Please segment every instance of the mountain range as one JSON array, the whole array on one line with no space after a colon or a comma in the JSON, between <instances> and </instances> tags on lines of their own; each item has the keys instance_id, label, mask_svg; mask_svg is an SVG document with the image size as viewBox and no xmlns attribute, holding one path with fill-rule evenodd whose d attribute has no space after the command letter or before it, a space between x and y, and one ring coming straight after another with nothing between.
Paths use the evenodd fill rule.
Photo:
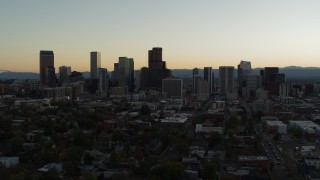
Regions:
<instances>
[{"instance_id":1,"label":"mountain range","mask_svg":"<svg viewBox=\"0 0 320 180\"><path fill-rule=\"evenodd\" d=\"M279 69L280 73L284 73L285 74L287 78L306 79L316 79L314 78L320 79L320 67L305 67L293 66L290 66L282 68ZM0 79L39 79L39 73L27 72L16 72L4 70L2 72L0 69ZM172 75L175 77L192 77L192 69L172 69ZM252 70L252 74L258 75L261 69L264 69L262 68L255 68ZM214 75L216 77L218 77L219 73L219 69L213 69ZM90 72L82 72L85 78L89 78L90 76ZM199 69L200 76L201 75L203 74L203 69ZM237 73L236 71L235 75L235 77Z\"/></svg>"}]
</instances>

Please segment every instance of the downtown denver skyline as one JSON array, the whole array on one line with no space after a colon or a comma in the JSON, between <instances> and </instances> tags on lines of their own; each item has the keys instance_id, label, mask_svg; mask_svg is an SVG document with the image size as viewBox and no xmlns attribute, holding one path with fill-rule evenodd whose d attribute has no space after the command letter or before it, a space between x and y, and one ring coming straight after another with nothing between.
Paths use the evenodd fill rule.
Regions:
<instances>
[{"instance_id":1,"label":"downtown denver skyline","mask_svg":"<svg viewBox=\"0 0 320 180\"><path fill-rule=\"evenodd\" d=\"M245 0L241 1L193 1L189 0L181 1L149 1L145 0L137 1L99 1L95 2L70 0L66 2L61 0L55 1L4 1L0 2L0 21L1 25L0 38L0 69L13 71L38 72L39 50L53 50L55 54L55 66L69 66L78 71L89 71L90 63L90 51L101 51L101 66L113 71L113 63L118 62L118 57L125 56L134 58L136 70L147 65L148 50L153 47L163 47L163 58L167 63L169 69L178 69L211 66L215 69L224 65L236 66L240 60L250 60L254 67L277 66L281 67L293 65L302 66L320 66L320 13L318 9L320 2L315 0L297 1L298 0L264 1Z\"/></svg>"}]
</instances>

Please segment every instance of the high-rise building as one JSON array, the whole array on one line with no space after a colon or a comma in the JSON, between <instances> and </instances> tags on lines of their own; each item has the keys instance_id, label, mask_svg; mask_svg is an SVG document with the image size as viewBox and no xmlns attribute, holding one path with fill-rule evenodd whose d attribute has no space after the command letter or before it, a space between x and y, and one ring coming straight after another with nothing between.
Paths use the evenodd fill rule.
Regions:
<instances>
[{"instance_id":1,"label":"high-rise building","mask_svg":"<svg viewBox=\"0 0 320 180\"><path fill-rule=\"evenodd\" d=\"M40 51L40 83L49 86L55 86L54 80L55 82L56 80L54 64L54 55L53 51L42 51L44 50Z\"/></svg>"},{"instance_id":2,"label":"high-rise building","mask_svg":"<svg viewBox=\"0 0 320 180\"><path fill-rule=\"evenodd\" d=\"M135 71L134 79L135 89L136 90L142 89L141 88L141 71Z\"/></svg>"},{"instance_id":3,"label":"high-rise building","mask_svg":"<svg viewBox=\"0 0 320 180\"><path fill-rule=\"evenodd\" d=\"M134 88L134 63L133 58L121 57L119 57L119 65L118 84L119 87L123 87L127 86L129 92L133 92Z\"/></svg>"},{"instance_id":4,"label":"high-rise building","mask_svg":"<svg viewBox=\"0 0 320 180\"><path fill-rule=\"evenodd\" d=\"M279 96L286 97L288 97L291 90L291 84L289 83L283 83L279 84Z\"/></svg>"},{"instance_id":5,"label":"high-rise building","mask_svg":"<svg viewBox=\"0 0 320 180\"><path fill-rule=\"evenodd\" d=\"M162 84L162 79L166 78L171 76L171 71L167 69L166 64L166 62L162 60L162 48L156 47L152 48L154 49L148 51L148 78L147 87L156 89L161 90Z\"/></svg>"},{"instance_id":6,"label":"high-rise building","mask_svg":"<svg viewBox=\"0 0 320 180\"><path fill-rule=\"evenodd\" d=\"M234 84L234 67L232 66L220 66L219 69L219 73L220 91L223 95L224 94L232 93L233 92Z\"/></svg>"},{"instance_id":7,"label":"high-rise building","mask_svg":"<svg viewBox=\"0 0 320 180\"><path fill-rule=\"evenodd\" d=\"M71 74L71 67L67 66L63 66L59 67L59 79L61 84L63 84L69 82L69 77Z\"/></svg>"},{"instance_id":8,"label":"high-rise building","mask_svg":"<svg viewBox=\"0 0 320 180\"><path fill-rule=\"evenodd\" d=\"M147 67L142 67L141 70L140 79L141 89L143 90L147 89L148 85L148 76L149 72Z\"/></svg>"},{"instance_id":9,"label":"high-rise building","mask_svg":"<svg viewBox=\"0 0 320 180\"><path fill-rule=\"evenodd\" d=\"M193 76L198 75L199 75L199 69L198 68L194 68L192 72L193 72Z\"/></svg>"},{"instance_id":10,"label":"high-rise building","mask_svg":"<svg viewBox=\"0 0 320 180\"><path fill-rule=\"evenodd\" d=\"M94 51L90 53L90 76L91 74L90 78L93 79L99 79L98 68L102 67L101 66L101 53L99 52Z\"/></svg>"},{"instance_id":11,"label":"high-rise building","mask_svg":"<svg viewBox=\"0 0 320 180\"><path fill-rule=\"evenodd\" d=\"M111 79L113 87L117 87L118 86L119 74L119 63L114 63L114 70L111 75Z\"/></svg>"},{"instance_id":12,"label":"high-rise building","mask_svg":"<svg viewBox=\"0 0 320 180\"><path fill-rule=\"evenodd\" d=\"M239 88L243 87L247 87L246 82L245 84L246 80L245 82L247 76L251 74L252 69L251 68L251 62L247 61L241 61L239 65L238 66L238 76Z\"/></svg>"},{"instance_id":13,"label":"high-rise building","mask_svg":"<svg viewBox=\"0 0 320 180\"><path fill-rule=\"evenodd\" d=\"M195 80L195 76L199 75L199 69L198 68L194 68L192 72L193 72L192 75L193 80L192 83L193 84L192 87L192 92L196 94L197 88L197 86Z\"/></svg>"},{"instance_id":14,"label":"high-rise building","mask_svg":"<svg viewBox=\"0 0 320 180\"><path fill-rule=\"evenodd\" d=\"M209 96L209 92L208 83L206 80L202 80L200 79L198 83L197 81L197 96L198 100L207 100Z\"/></svg>"},{"instance_id":15,"label":"high-rise building","mask_svg":"<svg viewBox=\"0 0 320 180\"><path fill-rule=\"evenodd\" d=\"M277 67L265 67L264 74L264 83L265 91L266 89L269 93L269 95L277 95L279 91L278 88L276 80L276 74L280 73L279 72L279 68Z\"/></svg>"},{"instance_id":16,"label":"high-rise building","mask_svg":"<svg viewBox=\"0 0 320 180\"><path fill-rule=\"evenodd\" d=\"M198 84L201 80L201 76L199 75L194 75L193 78L193 92L194 94L198 94Z\"/></svg>"},{"instance_id":17,"label":"high-rise building","mask_svg":"<svg viewBox=\"0 0 320 180\"><path fill-rule=\"evenodd\" d=\"M245 79L246 85L246 86L250 91L252 90L254 91L258 89L259 87L260 89L262 85L261 84L261 76L257 75L250 75L246 76L246 81Z\"/></svg>"},{"instance_id":18,"label":"high-rise building","mask_svg":"<svg viewBox=\"0 0 320 180\"><path fill-rule=\"evenodd\" d=\"M310 95L314 93L314 84L307 83L309 84L305 84L304 87L304 92L306 96Z\"/></svg>"},{"instance_id":19,"label":"high-rise building","mask_svg":"<svg viewBox=\"0 0 320 180\"><path fill-rule=\"evenodd\" d=\"M168 98L182 98L183 96L183 81L182 79L174 78L169 78L167 79L163 79L162 82L162 92L165 93Z\"/></svg>"},{"instance_id":20,"label":"high-rise building","mask_svg":"<svg viewBox=\"0 0 320 180\"><path fill-rule=\"evenodd\" d=\"M81 81L85 81L85 79L83 75L82 74L82 73L75 71L73 71L69 77L69 79L70 83L81 82Z\"/></svg>"},{"instance_id":21,"label":"high-rise building","mask_svg":"<svg viewBox=\"0 0 320 180\"><path fill-rule=\"evenodd\" d=\"M205 79L208 83L208 91L210 95L213 91L213 83L214 85L213 81L214 77L213 79L212 67L204 67L204 81Z\"/></svg>"},{"instance_id":22,"label":"high-rise building","mask_svg":"<svg viewBox=\"0 0 320 180\"><path fill-rule=\"evenodd\" d=\"M99 80L99 89L98 87L99 92L106 93L108 91L109 87L109 77L108 70L105 68L98 68Z\"/></svg>"}]
</instances>

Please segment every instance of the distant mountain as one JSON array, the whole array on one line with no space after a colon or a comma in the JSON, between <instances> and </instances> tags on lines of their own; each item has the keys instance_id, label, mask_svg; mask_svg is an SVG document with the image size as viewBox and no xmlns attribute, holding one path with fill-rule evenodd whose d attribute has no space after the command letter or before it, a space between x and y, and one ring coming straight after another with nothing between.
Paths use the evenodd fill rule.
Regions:
<instances>
[{"instance_id":1,"label":"distant mountain","mask_svg":"<svg viewBox=\"0 0 320 180\"><path fill-rule=\"evenodd\" d=\"M320 68L318 67L305 67L293 66L290 66L282 68L279 69L280 73L282 73L286 74L286 77L289 78L307 79L308 78L319 78L320 80ZM172 72L173 76L178 77L192 77L192 70L190 69L173 69ZM258 75L259 73L260 75L260 70L265 68L255 68L252 70L252 74ZM213 69L214 75L216 79L219 75L219 70L217 69ZM201 75L203 75L203 69L199 69L200 76ZM237 70L235 73L235 76L237 76Z\"/></svg>"},{"instance_id":2,"label":"distant mountain","mask_svg":"<svg viewBox=\"0 0 320 180\"><path fill-rule=\"evenodd\" d=\"M0 79L39 79L39 73L27 72L18 72L4 71L0 71ZM90 72L82 72L82 73L85 78L89 78L90 76ZM59 75L58 73L57 76Z\"/></svg>"},{"instance_id":3,"label":"distant mountain","mask_svg":"<svg viewBox=\"0 0 320 180\"><path fill-rule=\"evenodd\" d=\"M19 72L3 71L5 72L0 72L0 79L39 79L39 75L38 73L26 72Z\"/></svg>"},{"instance_id":4,"label":"distant mountain","mask_svg":"<svg viewBox=\"0 0 320 180\"><path fill-rule=\"evenodd\" d=\"M299 79L318 78L320 79L320 68L318 67L307 67L291 66L287 66L289 67L280 68L280 73L285 73L287 78L295 78ZM0 71L0 79L39 79L39 75L38 73L26 72L18 72L4 71ZM192 77L192 69L172 69L172 73L174 77L182 77L180 78L188 77ZM256 68L252 70L252 74L254 74L258 75L263 68ZM214 75L216 79L219 75L219 73L218 69L213 69ZM90 76L90 72L82 72L85 78L89 78ZM203 69L199 69L200 76L201 75L203 75ZM234 75L237 76L237 70Z\"/></svg>"}]
</instances>

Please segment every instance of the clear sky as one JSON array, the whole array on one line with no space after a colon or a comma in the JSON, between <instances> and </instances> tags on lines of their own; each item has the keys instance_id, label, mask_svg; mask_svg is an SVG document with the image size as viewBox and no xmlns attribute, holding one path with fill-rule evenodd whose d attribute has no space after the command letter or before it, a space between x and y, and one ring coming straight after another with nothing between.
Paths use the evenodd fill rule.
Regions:
<instances>
[{"instance_id":1,"label":"clear sky","mask_svg":"<svg viewBox=\"0 0 320 180\"><path fill-rule=\"evenodd\" d=\"M283 67L292 65L303 66L320 66L320 0L314 0L157 0L51 0L1 0L0 5L0 70L25 71L38 72L39 66L39 50L53 50L55 54L55 64L56 68L63 65L72 66L72 70L83 71L89 71L89 65L90 51L100 51L102 58L102 66L113 71L113 63L117 62L120 55L134 58L136 70L147 65L147 51L153 47L162 47L164 59L167 63L168 68L189 68L209 66L216 68L223 65L235 66L242 60L250 60L254 67L275 66Z\"/></svg>"}]
</instances>

